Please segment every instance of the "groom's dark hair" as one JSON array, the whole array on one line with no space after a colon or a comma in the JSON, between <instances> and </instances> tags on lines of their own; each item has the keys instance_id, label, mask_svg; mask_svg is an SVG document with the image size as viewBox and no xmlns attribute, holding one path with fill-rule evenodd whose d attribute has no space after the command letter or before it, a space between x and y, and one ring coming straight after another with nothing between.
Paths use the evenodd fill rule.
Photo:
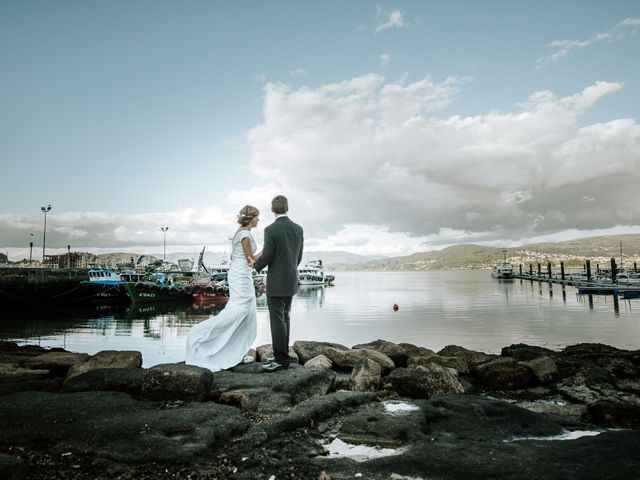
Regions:
<instances>
[{"instance_id":1,"label":"groom's dark hair","mask_svg":"<svg viewBox=\"0 0 640 480\"><path fill-rule=\"evenodd\" d=\"M279 196L274 197L272 201L272 212L276 214L284 214L288 212L288 202L287 198L281 195L277 195Z\"/></svg>"}]
</instances>

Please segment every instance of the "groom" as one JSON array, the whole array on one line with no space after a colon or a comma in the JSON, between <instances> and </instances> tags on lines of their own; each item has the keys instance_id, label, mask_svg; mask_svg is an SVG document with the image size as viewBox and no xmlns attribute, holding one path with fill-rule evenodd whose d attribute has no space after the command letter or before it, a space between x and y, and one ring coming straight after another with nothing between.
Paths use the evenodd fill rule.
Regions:
<instances>
[{"instance_id":1,"label":"groom","mask_svg":"<svg viewBox=\"0 0 640 480\"><path fill-rule=\"evenodd\" d=\"M260 368L269 372L289 368L289 358L290 310L293 296L298 290L298 274L297 267L302 260L303 248L303 229L287 217L288 202L286 197L279 195L272 199L272 211L275 215L275 221L264 230L264 244L261 256L254 264L254 268L258 272L268 266L266 291L270 322L274 359Z\"/></svg>"}]
</instances>

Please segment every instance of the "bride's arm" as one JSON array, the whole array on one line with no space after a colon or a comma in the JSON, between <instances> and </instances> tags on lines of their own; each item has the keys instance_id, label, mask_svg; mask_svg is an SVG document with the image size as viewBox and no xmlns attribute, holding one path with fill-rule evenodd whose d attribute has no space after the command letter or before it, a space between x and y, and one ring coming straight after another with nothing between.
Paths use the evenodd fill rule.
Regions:
<instances>
[{"instance_id":1,"label":"bride's arm","mask_svg":"<svg viewBox=\"0 0 640 480\"><path fill-rule=\"evenodd\" d=\"M259 258L252 254L251 249L251 242L249 238L243 238L241 242L243 250L243 252L249 265L253 265L257 259L257 258Z\"/></svg>"}]
</instances>

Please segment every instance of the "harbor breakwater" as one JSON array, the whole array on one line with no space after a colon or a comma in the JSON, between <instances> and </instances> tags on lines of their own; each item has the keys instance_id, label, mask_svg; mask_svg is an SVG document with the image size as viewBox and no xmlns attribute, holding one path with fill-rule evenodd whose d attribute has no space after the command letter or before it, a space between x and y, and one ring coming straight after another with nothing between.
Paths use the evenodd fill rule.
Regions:
<instances>
[{"instance_id":1,"label":"harbor breakwater","mask_svg":"<svg viewBox=\"0 0 640 480\"><path fill-rule=\"evenodd\" d=\"M68 269L36 268L14 268L2 267L0 271L0 305L43 303L41 304L76 302L87 297L87 293L79 288L81 281L89 280L88 269L78 269L72 268Z\"/></svg>"},{"instance_id":2,"label":"harbor breakwater","mask_svg":"<svg viewBox=\"0 0 640 480\"><path fill-rule=\"evenodd\" d=\"M0 341L0 470L5 478L88 478L295 479L487 479L637 478L640 461L636 446L640 444L640 351L622 350L602 344L576 344L557 351L521 344L505 347L498 356L450 345L438 352L410 344L380 340L353 346L307 341L295 342L290 352L292 364L288 370L262 373L259 363L242 364L220 373L182 363L164 364L144 369L139 351L103 351L93 355ZM257 348L255 354L259 361L272 353L269 344Z\"/></svg>"}]
</instances>

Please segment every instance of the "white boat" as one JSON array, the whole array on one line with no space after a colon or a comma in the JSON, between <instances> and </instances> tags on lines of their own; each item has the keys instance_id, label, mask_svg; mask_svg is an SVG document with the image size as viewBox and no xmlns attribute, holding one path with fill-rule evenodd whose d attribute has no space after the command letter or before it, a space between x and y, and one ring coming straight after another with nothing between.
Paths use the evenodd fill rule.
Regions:
<instances>
[{"instance_id":1,"label":"white boat","mask_svg":"<svg viewBox=\"0 0 640 480\"><path fill-rule=\"evenodd\" d=\"M89 278L89 282L93 284L113 285L121 282L120 274L114 270L108 269L92 269L88 271Z\"/></svg>"},{"instance_id":2,"label":"white boat","mask_svg":"<svg viewBox=\"0 0 640 480\"><path fill-rule=\"evenodd\" d=\"M507 262L503 262L503 263L496 265L493 270L491 274L492 278L503 279L510 279L514 278L514 272L513 265Z\"/></svg>"},{"instance_id":3,"label":"white boat","mask_svg":"<svg viewBox=\"0 0 640 480\"><path fill-rule=\"evenodd\" d=\"M298 267L298 281L300 285L333 285L336 275L325 273L321 260L307 262L304 266Z\"/></svg>"}]
</instances>

